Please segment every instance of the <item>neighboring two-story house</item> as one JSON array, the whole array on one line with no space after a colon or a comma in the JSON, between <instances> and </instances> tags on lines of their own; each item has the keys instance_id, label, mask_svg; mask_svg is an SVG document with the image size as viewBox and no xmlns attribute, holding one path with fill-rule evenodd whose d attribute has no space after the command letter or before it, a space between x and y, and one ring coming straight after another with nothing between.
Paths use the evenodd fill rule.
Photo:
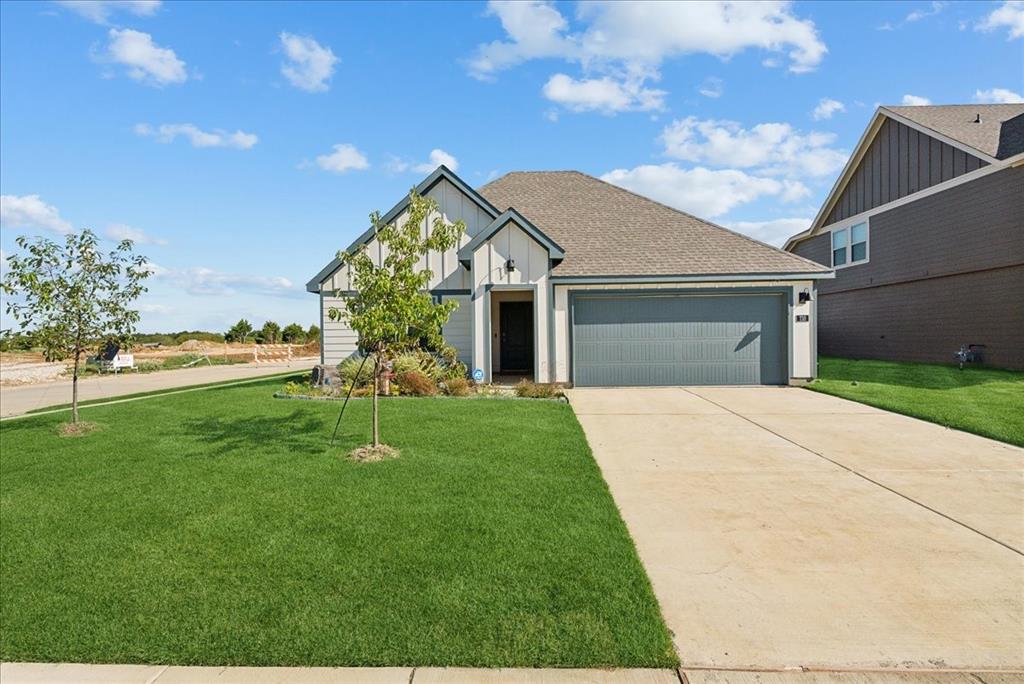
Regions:
<instances>
[{"instance_id":1,"label":"neighboring two-story house","mask_svg":"<svg viewBox=\"0 0 1024 684\"><path fill-rule=\"evenodd\" d=\"M1024 369L1024 104L904 106L880 107L810 228L788 240L784 249L835 269L836 278L820 282L817 303L820 353L831 356L948 363L962 344L978 345L987 366Z\"/></svg>"}]
</instances>

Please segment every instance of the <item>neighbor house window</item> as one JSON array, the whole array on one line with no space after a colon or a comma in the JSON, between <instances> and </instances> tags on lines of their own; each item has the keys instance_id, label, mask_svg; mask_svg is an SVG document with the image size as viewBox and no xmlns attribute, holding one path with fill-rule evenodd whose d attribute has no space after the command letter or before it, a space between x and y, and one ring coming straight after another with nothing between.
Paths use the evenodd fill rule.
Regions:
<instances>
[{"instance_id":1,"label":"neighbor house window","mask_svg":"<svg viewBox=\"0 0 1024 684\"><path fill-rule=\"evenodd\" d=\"M867 260L868 254L868 223L865 221L843 229L832 231L832 261L833 267L838 267L856 264Z\"/></svg>"}]
</instances>

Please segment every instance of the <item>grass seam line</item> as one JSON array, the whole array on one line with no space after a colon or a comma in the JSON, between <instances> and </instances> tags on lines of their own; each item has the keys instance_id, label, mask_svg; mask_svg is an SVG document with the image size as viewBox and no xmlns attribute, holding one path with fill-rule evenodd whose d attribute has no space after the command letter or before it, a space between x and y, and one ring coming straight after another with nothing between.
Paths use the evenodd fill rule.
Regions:
<instances>
[{"instance_id":1,"label":"grass seam line","mask_svg":"<svg viewBox=\"0 0 1024 684\"><path fill-rule=\"evenodd\" d=\"M163 390L159 390L139 396L120 398L112 398L108 400L100 400L83 405L79 405L79 410L95 407L143 400L178 394L239 385L265 380L279 379L300 373L305 371L297 369L297 370L275 374L271 374L238 380L232 380L223 382ZM4 422L33 417L48 415L73 410L71 406L31 412L0 418L0 422Z\"/></svg>"},{"instance_id":2,"label":"grass seam line","mask_svg":"<svg viewBox=\"0 0 1024 684\"><path fill-rule=\"evenodd\" d=\"M842 463L786 437L748 417L734 411L714 401L683 388L689 393L713 404L801 449L813 454L859 477L904 499L936 514L977 534L990 540L1019 555L1024 557L1024 552L996 538L921 502L866 475Z\"/></svg>"}]
</instances>

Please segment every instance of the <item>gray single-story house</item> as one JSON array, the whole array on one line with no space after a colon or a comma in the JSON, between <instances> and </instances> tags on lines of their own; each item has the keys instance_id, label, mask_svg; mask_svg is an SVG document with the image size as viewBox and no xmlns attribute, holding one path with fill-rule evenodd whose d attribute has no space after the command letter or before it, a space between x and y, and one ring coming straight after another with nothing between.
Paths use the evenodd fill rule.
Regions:
<instances>
[{"instance_id":1,"label":"gray single-story house","mask_svg":"<svg viewBox=\"0 0 1024 684\"><path fill-rule=\"evenodd\" d=\"M767 245L580 172L512 172L476 189L442 165L417 186L418 193L435 199L446 221L463 220L468 228L458 249L429 255L426 264L432 272L431 292L439 298L460 303L442 333L473 373L488 383L496 375L522 374L539 382L571 383L578 386L786 384L816 376L816 289L818 280L834 277L832 268ZM357 351L357 336L343 321L329 321L327 310L340 306L349 288L347 268L335 258L310 280L306 289L320 298L323 364L336 364ZM348 247L348 251L365 248L378 259L382 256L370 229ZM409 200L403 199L384 216L386 222L401 221Z\"/></svg>"},{"instance_id":2,"label":"gray single-story house","mask_svg":"<svg viewBox=\"0 0 1024 684\"><path fill-rule=\"evenodd\" d=\"M818 305L821 353L841 357L950 363L961 345L973 345L987 365L1024 370L1024 104L885 106L877 108L853 154L809 229L789 239L784 249L835 269L836 278L821 285Z\"/></svg>"}]
</instances>

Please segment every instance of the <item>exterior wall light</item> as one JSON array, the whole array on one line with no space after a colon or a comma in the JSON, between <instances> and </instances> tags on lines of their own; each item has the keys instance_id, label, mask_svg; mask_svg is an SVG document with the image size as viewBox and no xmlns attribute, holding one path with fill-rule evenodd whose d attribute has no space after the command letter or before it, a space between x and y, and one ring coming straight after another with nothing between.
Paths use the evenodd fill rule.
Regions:
<instances>
[{"instance_id":1,"label":"exterior wall light","mask_svg":"<svg viewBox=\"0 0 1024 684\"><path fill-rule=\"evenodd\" d=\"M506 272L511 274L515 269L515 260L510 258L506 261L505 268Z\"/></svg>"},{"instance_id":2,"label":"exterior wall light","mask_svg":"<svg viewBox=\"0 0 1024 684\"><path fill-rule=\"evenodd\" d=\"M811 301L811 295L808 289L804 289L803 291L799 292L798 297L798 302L801 304Z\"/></svg>"}]
</instances>

